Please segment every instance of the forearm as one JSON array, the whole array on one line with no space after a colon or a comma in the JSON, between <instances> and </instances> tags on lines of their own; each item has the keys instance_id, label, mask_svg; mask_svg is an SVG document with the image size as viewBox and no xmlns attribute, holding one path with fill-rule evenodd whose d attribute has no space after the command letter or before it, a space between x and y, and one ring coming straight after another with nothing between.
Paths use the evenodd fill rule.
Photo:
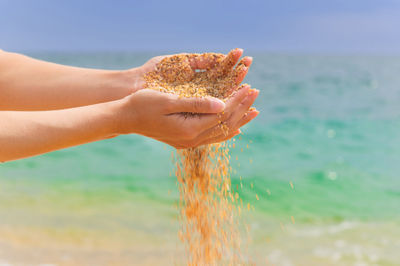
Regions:
<instances>
[{"instance_id":1,"label":"forearm","mask_svg":"<svg viewBox=\"0 0 400 266\"><path fill-rule=\"evenodd\" d=\"M115 106L117 101L89 106L61 110L29 112L23 111L4 111L0 112L0 160L1 162L19 159L61 149L111 137L117 133L117 123L115 116Z\"/></svg>"},{"instance_id":2,"label":"forearm","mask_svg":"<svg viewBox=\"0 0 400 266\"><path fill-rule=\"evenodd\" d=\"M133 87L137 81L136 69L124 71L118 71L100 70L80 68L55 64L38 60L21 55L13 53L4 52L0 50L0 110L50 110L76 107L110 101L122 98L133 92Z\"/></svg>"}]
</instances>

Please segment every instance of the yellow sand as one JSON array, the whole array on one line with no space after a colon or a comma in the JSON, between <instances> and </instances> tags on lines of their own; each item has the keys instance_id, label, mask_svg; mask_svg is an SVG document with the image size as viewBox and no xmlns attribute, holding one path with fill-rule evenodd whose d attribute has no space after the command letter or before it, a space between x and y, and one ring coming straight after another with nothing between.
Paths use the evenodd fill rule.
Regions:
<instances>
[{"instance_id":1,"label":"yellow sand","mask_svg":"<svg viewBox=\"0 0 400 266\"><path fill-rule=\"evenodd\" d=\"M179 233L180 238L184 243L187 250L187 265L241 265L243 260L240 247L241 243L239 234L237 218L241 210L238 204L239 194L231 187L229 159L229 144L225 143L206 145L195 148L177 150L176 157L176 175L179 183L180 197L180 209L181 229ZM177 94L183 97L197 97L212 96L225 100L233 91L228 89L234 87L237 72L223 70L217 71L193 71L189 61L196 56L200 56L207 60L211 60L218 64L229 58L221 54L209 53L203 55L193 54L187 54L177 55L165 58L157 65L156 70L146 75L147 88ZM220 126L227 135L228 129L222 122ZM240 63L237 68L244 67Z\"/></svg>"}]
</instances>

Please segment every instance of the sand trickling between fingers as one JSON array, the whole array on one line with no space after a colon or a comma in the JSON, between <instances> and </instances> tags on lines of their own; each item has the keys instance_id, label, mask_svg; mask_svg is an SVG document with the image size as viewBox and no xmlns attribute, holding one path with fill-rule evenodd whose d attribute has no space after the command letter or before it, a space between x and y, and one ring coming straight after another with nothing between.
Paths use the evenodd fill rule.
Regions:
<instances>
[{"instance_id":1,"label":"sand trickling between fingers","mask_svg":"<svg viewBox=\"0 0 400 266\"><path fill-rule=\"evenodd\" d=\"M176 150L176 176L178 180L180 195L180 212L181 228L179 235L187 250L187 265L243 265L244 261L241 249L241 238L239 232L239 219L241 208L239 204L239 194L231 185L230 173L231 173L229 149L230 145L228 142L205 145L194 148ZM186 54L176 55L164 58L157 66L155 70L149 73L145 77L147 88L176 94L182 97L198 97L211 96L225 100L235 91L231 89L237 87L235 83L238 71L227 70L213 66L232 63L225 61L230 59L223 54L207 53L205 54ZM203 71L194 71L190 61L196 57L213 63ZM226 135L229 130L222 121L219 126ZM235 68L239 70L244 65L240 64Z\"/></svg>"}]
</instances>

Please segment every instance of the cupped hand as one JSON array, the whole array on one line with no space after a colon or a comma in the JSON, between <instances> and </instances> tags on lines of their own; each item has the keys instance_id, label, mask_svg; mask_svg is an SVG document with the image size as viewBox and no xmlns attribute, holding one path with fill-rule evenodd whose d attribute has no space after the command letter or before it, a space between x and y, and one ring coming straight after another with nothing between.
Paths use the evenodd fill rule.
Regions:
<instances>
[{"instance_id":1,"label":"cupped hand","mask_svg":"<svg viewBox=\"0 0 400 266\"><path fill-rule=\"evenodd\" d=\"M118 101L118 108L116 112L117 118L117 134L125 134L134 133L146 136L168 144L178 149L194 147L201 145L218 142L222 141L240 133L239 128L253 119L258 113L258 111L249 111L248 109L257 97L258 93L247 85L242 87L228 99L225 103L218 99L210 97L196 98L181 98L176 95L149 89L140 90ZM229 133L221 129L221 123L226 123L229 128ZM196 115L187 115L187 113L196 113Z\"/></svg>"},{"instance_id":2,"label":"cupped hand","mask_svg":"<svg viewBox=\"0 0 400 266\"><path fill-rule=\"evenodd\" d=\"M187 79L189 81L196 71L205 70L210 72L210 77L216 80L224 76L228 78L234 77L234 85L225 88L226 96L230 95L235 90L236 90L245 77L252 62L252 58L247 56L242 58L238 64L238 62L243 53L243 49L236 48L228 53L227 55L211 53L195 54L180 54L182 55L186 55L187 64L190 69ZM139 68L135 69L135 79L133 82L133 92L145 88L146 83L144 77L146 74L157 69L157 64L166 58L173 58L173 55L165 55L163 56L157 56L152 58ZM165 72L169 71L164 69ZM172 68L171 71L175 71Z\"/></svg>"}]
</instances>

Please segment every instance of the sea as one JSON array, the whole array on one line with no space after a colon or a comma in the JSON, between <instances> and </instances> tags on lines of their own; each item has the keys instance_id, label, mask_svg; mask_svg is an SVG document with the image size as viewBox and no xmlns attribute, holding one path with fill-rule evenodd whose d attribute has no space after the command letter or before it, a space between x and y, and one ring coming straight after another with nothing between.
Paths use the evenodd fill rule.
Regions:
<instances>
[{"instance_id":1,"label":"sea","mask_svg":"<svg viewBox=\"0 0 400 266\"><path fill-rule=\"evenodd\" d=\"M252 207L241 215L249 227L244 247L249 265L317 265L400 265L400 56L346 55L279 54L259 52L244 52L255 59L245 81L261 91L254 105L260 112L258 117L243 128L243 134L235 139L235 148L231 149L232 184L238 188L242 179L243 187L239 191L241 199ZM36 157L0 164L0 265L184 265L185 250L178 238L178 204L179 196L171 155L175 150L165 144L137 135L125 135L119 137L53 152ZM57 63L82 67L109 69L125 69L139 66L150 58L164 52L112 52L102 53L42 52L27 54L33 57Z\"/></svg>"}]
</instances>

